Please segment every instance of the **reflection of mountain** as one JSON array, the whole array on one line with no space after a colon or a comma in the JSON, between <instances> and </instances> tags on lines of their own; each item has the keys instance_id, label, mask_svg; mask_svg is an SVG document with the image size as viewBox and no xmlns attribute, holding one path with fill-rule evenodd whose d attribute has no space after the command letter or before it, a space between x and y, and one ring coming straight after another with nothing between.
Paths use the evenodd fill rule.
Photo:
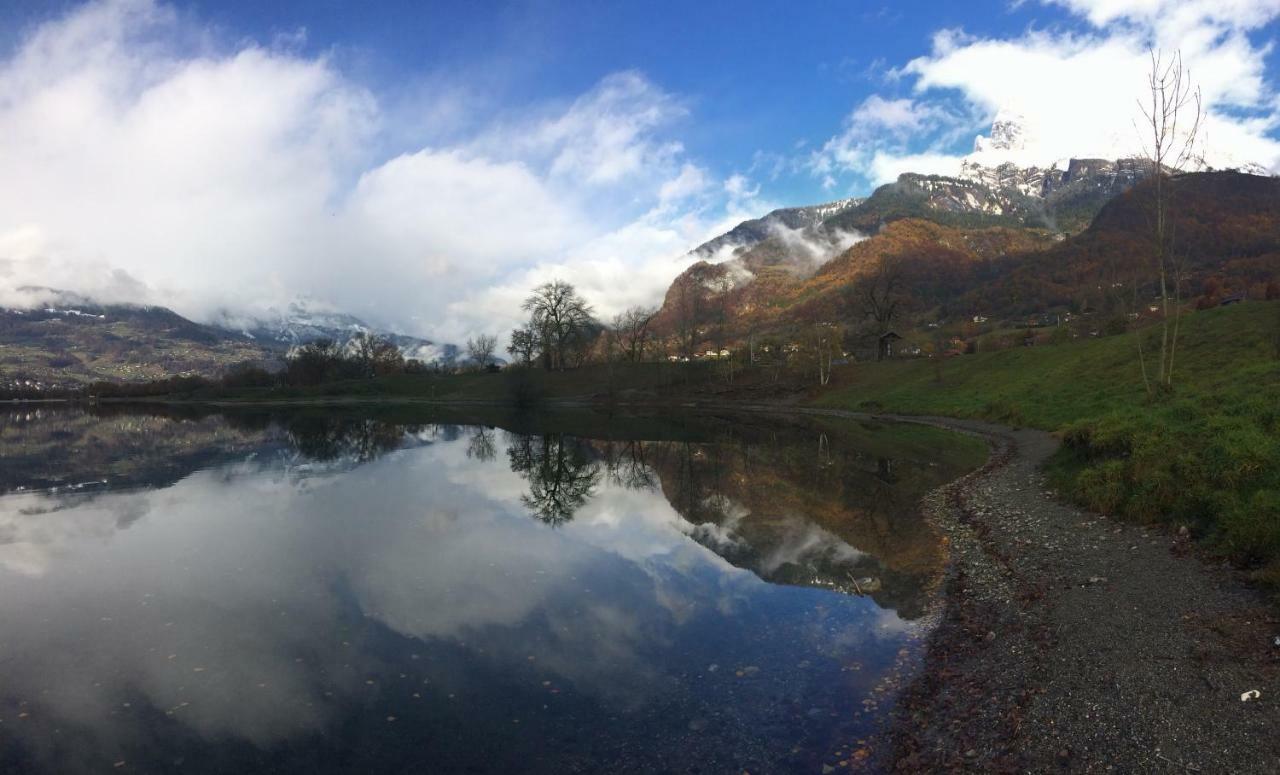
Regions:
<instances>
[{"instance_id":1,"label":"reflection of mountain","mask_svg":"<svg viewBox=\"0 0 1280 775\"><path fill-rule=\"evenodd\" d=\"M104 405L87 408L70 406L17 409L0 413L0 493L28 490L56 489L68 492L89 492L140 487L165 487L201 469L252 456L287 466L321 462L340 470L367 462L396 449L421 443L432 435L457 432L345 414L234 412L219 415L201 411Z\"/></svg>"},{"instance_id":2,"label":"reflection of mountain","mask_svg":"<svg viewBox=\"0 0 1280 775\"><path fill-rule=\"evenodd\" d=\"M671 444L666 450L650 450L664 493L675 509L692 525L689 535L734 563L772 582L836 588L851 593L866 593L905 618L916 618L924 611L925 593L941 569L942 555L938 537L915 508L921 495L955 475L955 470L934 466L921 459L892 460L868 455L854 446L816 434L810 443Z\"/></svg>"},{"instance_id":3,"label":"reflection of mountain","mask_svg":"<svg viewBox=\"0 0 1280 775\"><path fill-rule=\"evenodd\" d=\"M262 428L230 423L218 417L177 417L148 413L72 408L42 408L0 411L0 493L24 490L57 488L72 491L85 491L169 485L196 470L280 445Z\"/></svg>"},{"instance_id":4,"label":"reflection of mountain","mask_svg":"<svg viewBox=\"0 0 1280 775\"><path fill-rule=\"evenodd\" d=\"M575 420L582 433L620 432L622 438L595 440L553 431L555 419L524 420L505 436L505 464L527 483L519 501L531 515L552 526L564 525L591 503L604 485L661 492L681 519L677 529L726 560L770 582L865 593L905 618L917 617L942 560L937 537L919 517L915 505L923 493L957 474L961 464L903 430L853 432L853 425L831 429L704 418L688 423L629 421L605 425ZM370 412L323 410L276 412L249 410L210 414L198 411L109 405L103 407L18 410L0 414L0 493L57 488L61 492L93 492L144 487L167 487L196 471L241 459L306 477L354 469L398 449L466 436L465 456L482 464L497 459L500 438L493 426L440 424L427 414L381 416Z\"/></svg>"},{"instance_id":5,"label":"reflection of mountain","mask_svg":"<svg viewBox=\"0 0 1280 775\"><path fill-rule=\"evenodd\" d=\"M728 435L710 434L711 441L585 441L556 434L509 434L510 465L530 482L522 502L539 520L561 526L587 504L600 480L634 489L658 488L686 523L681 528L688 536L732 563L770 582L838 589L853 594L867 594L907 619L922 615L927 591L942 567L940 540L918 513L917 503L924 493L958 474L957 465L941 464L917 446L880 443L874 450L834 434L780 427L767 430L742 428Z\"/></svg>"},{"instance_id":6,"label":"reflection of mountain","mask_svg":"<svg viewBox=\"0 0 1280 775\"><path fill-rule=\"evenodd\" d=\"M330 761L344 771L595 771L625 758L634 771L757 770L816 771L828 739L859 737L873 720L851 721L856 705L894 665L934 552L908 510L918 490L954 472L964 457L948 453L941 434L831 422L756 418L535 416L493 424L434 408L372 407L214 413L108 407L0 414L0 470L20 464L7 486L112 471L107 485L139 485L82 496L34 490L0 496L0 686L0 709L28 714L21 724L1 723L0 772L96 772L120 759L139 771L164 771L180 757L190 772L318 772ZM869 600L830 591L851 573L883 580Z\"/></svg>"}]
</instances>

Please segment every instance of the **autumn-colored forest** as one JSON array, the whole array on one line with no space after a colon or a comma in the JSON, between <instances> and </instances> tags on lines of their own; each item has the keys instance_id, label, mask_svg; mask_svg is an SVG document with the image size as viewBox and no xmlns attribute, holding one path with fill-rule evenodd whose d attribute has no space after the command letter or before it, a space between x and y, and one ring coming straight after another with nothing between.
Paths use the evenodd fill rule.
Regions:
<instances>
[{"instance_id":1,"label":"autumn-colored forest","mask_svg":"<svg viewBox=\"0 0 1280 775\"><path fill-rule=\"evenodd\" d=\"M944 225L917 217L888 218L869 236L815 269L781 254L777 246L750 249L731 262L694 264L671 284L653 327L669 356L693 356L708 350L737 349L756 341L796 339L806 327L830 326L842 329L847 343L891 328L899 332L943 330L949 336L973 336L976 332L959 324L985 318L993 328L1026 326L1028 320L1077 316L1094 329L1131 327L1150 314L1149 306L1157 294L1151 263L1150 184L1145 182L1108 202L1085 230L1065 238L1042 228L1009 226L970 228ZM1174 248L1182 272L1181 297L1185 303L1211 307L1235 295L1262 299L1280 296L1280 183L1279 179L1229 172L1187 173L1171 181Z\"/></svg>"}]
</instances>

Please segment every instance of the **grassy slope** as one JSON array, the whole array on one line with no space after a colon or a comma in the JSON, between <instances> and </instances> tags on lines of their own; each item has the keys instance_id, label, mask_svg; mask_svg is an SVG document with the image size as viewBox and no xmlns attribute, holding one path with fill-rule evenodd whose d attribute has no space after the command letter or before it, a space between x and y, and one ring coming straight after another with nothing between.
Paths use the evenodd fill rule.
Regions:
<instances>
[{"instance_id":1,"label":"grassy slope","mask_svg":"<svg viewBox=\"0 0 1280 775\"><path fill-rule=\"evenodd\" d=\"M1138 333L1073 343L971 355L945 361L919 360L848 367L816 402L826 406L993 419L1063 432L1066 443L1051 472L1070 495L1093 509L1150 522L1185 523L1238 560L1262 568L1269 579L1280 583L1280 328L1280 303L1251 303L1185 316L1172 396L1155 401L1147 400L1137 359ZM1150 339L1158 333L1149 328L1140 335Z\"/></svg>"}]
</instances>

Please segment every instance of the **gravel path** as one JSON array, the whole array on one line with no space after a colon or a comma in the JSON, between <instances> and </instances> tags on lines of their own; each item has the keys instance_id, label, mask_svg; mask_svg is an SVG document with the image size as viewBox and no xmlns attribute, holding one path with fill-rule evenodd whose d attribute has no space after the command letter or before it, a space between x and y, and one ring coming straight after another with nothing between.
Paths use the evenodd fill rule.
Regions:
<instances>
[{"instance_id":1,"label":"gravel path","mask_svg":"<svg viewBox=\"0 0 1280 775\"><path fill-rule=\"evenodd\" d=\"M893 736L893 753L898 771L1132 772L1280 773L1280 625L1271 608L1227 569L1208 565L1195 557L1186 539L1113 521L1058 502L1048 490L1039 468L1058 445L1050 434L950 419L930 419L925 422L982 435L994 445L989 465L928 496L926 508L948 537L952 557L940 623L930 638L924 673L903 694ZM1241 694L1256 689L1261 698L1242 703Z\"/></svg>"}]
</instances>

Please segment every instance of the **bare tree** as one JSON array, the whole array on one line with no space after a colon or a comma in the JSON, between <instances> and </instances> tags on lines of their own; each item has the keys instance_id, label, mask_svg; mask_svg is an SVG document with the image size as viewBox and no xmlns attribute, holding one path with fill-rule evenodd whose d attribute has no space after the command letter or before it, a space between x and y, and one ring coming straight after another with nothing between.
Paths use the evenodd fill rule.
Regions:
<instances>
[{"instance_id":1,"label":"bare tree","mask_svg":"<svg viewBox=\"0 0 1280 775\"><path fill-rule=\"evenodd\" d=\"M1189 70L1184 67L1180 51L1168 57L1153 49L1150 53L1150 66L1144 96L1138 102L1144 121L1140 128L1144 156L1150 167L1151 181L1148 217L1153 247L1152 263L1158 284L1161 310L1161 341L1154 382L1149 374L1145 354L1139 336L1139 358L1147 394L1172 389L1174 365L1181 313L1181 292L1186 266L1176 249L1174 222L1171 218L1172 178L1196 158L1198 136L1203 115L1200 89L1192 83Z\"/></svg>"},{"instance_id":2,"label":"bare tree","mask_svg":"<svg viewBox=\"0 0 1280 775\"><path fill-rule=\"evenodd\" d=\"M816 366L818 385L823 386L828 384L831 376L833 363L838 350L841 337L837 328L830 324L819 324L812 327L808 333L808 348Z\"/></svg>"},{"instance_id":3,"label":"bare tree","mask_svg":"<svg viewBox=\"0 0 1280 775\"><path fill-rule=\"evenodd\" d=\"M523 305L523 309L530 313L530 330L536 333L545 368L549 370L563 370L568 366L571 357L585 355L587 334L594 323L591 306L579 295L572 284L557 280L538 287Z\"/></svg>"},{"instance_id":4,"label":"bare tree","mask_svg":"<svg viewBox=\"0 0 1280 775\"><path fill-rule=\"evenodd\" d=\"M531 366L538 353L538 344L539 338L533 330L527 327L522 327L513 330L511 334L511 342L507 349L508 353L522 365Z\"/></svg>"},{"instance_id":5,"label":"bare tree","mask_svg":"<svg viewBox=\"0 0 1280 775\"><path fill-rule=\"evenodd\" d=\"M486 370L494 362L494 358L497 348L497 337L492 335L481 335L473 339L469 339L466 346L470 358L481 371Z\"/></svg>"},{"instance_id":6,"label":"bare tree","mask_svg":"<svg viewBox=\"0 0 1280 775\"><path fill-rule=\"evenodd\" d=\"M1274 356L1277 360L1280 360L1280 304L1276 304L1276 314L1273 319L1273 334Z\"/></svg>"},{"instance_id":7,"label":"bare tree","mask_svg":"<svg viewBox=\"0 0 1280 775\"><path fill-rule=\"evenodd\" d=\"M652 337L650 326L657 313L657 309L634 306L614 317L612 324L612 333L613 341L627 360L638 362L643 360L646 348L649 344Z\"/></svg>"},{"instance_id":8,"label":"bare tree","mask_svg":"<svg viewBox=\"0 0 1280 775\"><path fill-rule=\"evenodd\" d=\"M363 372L365 376L392 374L403 371L404 359L398 347L388 340L363 331L353 336L347 346L352 358Z\"/></svg>"},{"instance_id":9,"label":"bare tree","mask_svg":"<svg viewBox=\"0 0 1280 775\"><path fill-rule=\"evenodd\" d=\"M891 330L892 324L902 313L907 301L906 289L907 285L903 257L890 255L882 258L872 270L860 276L846 291L846 299L855 312L871 322L874 335L877 341ZM877 345L877 360L882 359L883 353Z\"/></svg>"},{"instance_id":10,"label":"bare tree","mask_svg":"<svg viewBox=\"0 0 1280 775\"><path fill-rule=\"evenodd\" d=\"M700 318L702 295L693 276L688 271L675 280L676 302L676 325L679 342L680 355L687 359L693 357L696 340L698 336L698 323Z\"/></svg>"},{"instance_id":11,"label":"bare tree","mask_svg":"<svg viewBox=\"0 0 1280 775\"><path fill-rule=\"evenodd\" d=\"M474 459L487 463L496 457L496 449L493 429L483 426L477 426L474 430L466 450L466 456L470 459Z\"/></svg>"}]
</instances>

